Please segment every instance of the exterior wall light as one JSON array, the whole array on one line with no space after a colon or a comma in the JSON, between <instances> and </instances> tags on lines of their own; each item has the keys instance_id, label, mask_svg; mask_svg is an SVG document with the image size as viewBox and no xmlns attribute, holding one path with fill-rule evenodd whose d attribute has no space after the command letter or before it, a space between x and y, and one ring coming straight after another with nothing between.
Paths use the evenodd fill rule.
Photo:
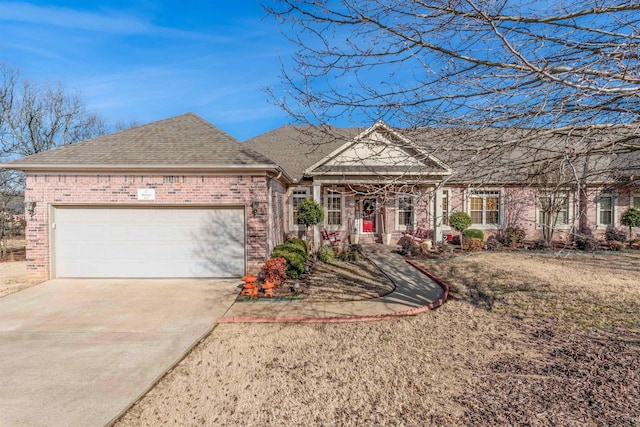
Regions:
<instances>
[{"instance_id":1,"label":"exterior wall light","mask_svg":"<svg viewBox=\"0 0 640 427\"><path fill-rule=\"evenodd\" d=\"M35 215L35 211L37 203L30 199L28 199L24 201L25 211L29 213L31 219L33 219Z\"/></svg>"}]
</instances>

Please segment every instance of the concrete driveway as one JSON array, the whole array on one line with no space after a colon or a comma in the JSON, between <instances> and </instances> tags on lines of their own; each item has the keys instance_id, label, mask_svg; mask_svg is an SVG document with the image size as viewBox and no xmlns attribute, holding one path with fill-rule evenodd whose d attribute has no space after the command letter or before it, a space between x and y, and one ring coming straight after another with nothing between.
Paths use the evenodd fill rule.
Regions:
<instances>
[{"instance_id":1,"label":"concrete driveway","mask_svg":"<svg viewBox=\"0 0 640 427\"><path fill-rule=\"evenodd\" d=\"M56 279L1 298L0 305L0 426L98 426L108 424L139 397L213 327L216 319L224 314L237 296L239 280L129 279Z\"/></svg>"}]
</instances>

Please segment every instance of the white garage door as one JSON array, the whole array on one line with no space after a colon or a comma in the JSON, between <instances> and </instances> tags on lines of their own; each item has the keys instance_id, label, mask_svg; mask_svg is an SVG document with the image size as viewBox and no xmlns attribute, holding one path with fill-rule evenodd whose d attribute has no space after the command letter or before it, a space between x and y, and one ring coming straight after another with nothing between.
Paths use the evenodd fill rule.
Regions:
<instances>
[{"instance_id":1,"label":"white garage door","mask_svg":"<svg viewBox=\"0 0 640 427\"><path fill-rule=\"evenodd\" d=\"M54 213L52 229L54 258L54 277L238 277L244 275L245 263L244 209L126 208L56 207Z\"/></svg>"}]
</instances>

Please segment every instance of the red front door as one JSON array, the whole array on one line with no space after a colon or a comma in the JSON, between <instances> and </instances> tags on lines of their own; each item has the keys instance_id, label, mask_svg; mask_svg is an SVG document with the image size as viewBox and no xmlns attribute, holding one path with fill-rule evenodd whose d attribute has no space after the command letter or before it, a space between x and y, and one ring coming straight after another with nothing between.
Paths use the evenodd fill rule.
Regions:
<instances>
[{"instance_id":1,"label":"red front door","mask_svg":"<svg viewBox=\"0 0 640 427\"><path fill-rule=\"evenodd\" d=\"M376 199L362 199L362 233L376 233Z\"/></svg>"}]
</instances>

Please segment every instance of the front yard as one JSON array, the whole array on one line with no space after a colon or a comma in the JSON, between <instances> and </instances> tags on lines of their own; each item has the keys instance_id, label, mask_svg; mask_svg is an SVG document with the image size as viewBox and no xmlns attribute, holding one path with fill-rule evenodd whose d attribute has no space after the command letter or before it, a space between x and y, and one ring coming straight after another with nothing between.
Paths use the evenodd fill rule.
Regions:
<instances>
[{"instance_id":1,"label":"front yard","mask_svg":"<svg viewBox=\"0 0 640 427\"><path fill-rule=\"evenodd\" d=\"M444 261L420 261L452 286L451 298L442 308L413 317L366 323L330 324L221 324L115 425L275 425L279 426L320 425L624 425L640 425L640 254L550 256L508 253L486 254Z\"/></svg>"}]
</instances>

